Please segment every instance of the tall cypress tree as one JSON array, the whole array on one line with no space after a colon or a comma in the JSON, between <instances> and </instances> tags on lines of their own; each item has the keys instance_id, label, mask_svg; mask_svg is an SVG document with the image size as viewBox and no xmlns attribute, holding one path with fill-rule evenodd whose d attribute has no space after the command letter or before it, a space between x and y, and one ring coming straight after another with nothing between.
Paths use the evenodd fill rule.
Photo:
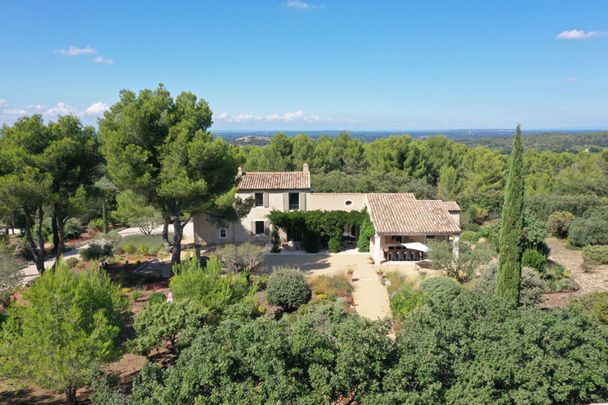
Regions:
<instances>
[{"instance_id":1,"label":"tall cypress tree","mask_svg":"<svg viewBox=\"0 0 608 405\"><path fill-rule=\"evenodd\" d=\"M520 126L518 125L516 131L511 157L510 169L506 187L502 214L499 251L500 249L499 268L496 291L497 296L505 298L517 305L519 304L520 286L522 263L522 255L521 240L523 236L524 177L523 168L523 150Z\"/></svg>"}]
</instances>

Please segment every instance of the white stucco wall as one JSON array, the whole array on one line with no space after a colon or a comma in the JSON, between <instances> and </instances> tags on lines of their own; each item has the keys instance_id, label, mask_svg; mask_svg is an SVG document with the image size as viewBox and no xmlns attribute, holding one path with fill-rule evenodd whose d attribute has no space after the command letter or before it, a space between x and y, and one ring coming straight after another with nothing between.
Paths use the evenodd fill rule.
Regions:
<instances>
[{"instance_id":1,"label":"white stucco wall","mask_svg":"<svg viewBox=\"0 0 608 405\"><path fill-rule=\"evenodd\" d=\"M263 243L270 242L270 225L267 217L270 212L274 210L285 211L288 209L288 201L286 196L290 193L298 193L301 195L300 200L300 209L306 208L307 196L308 192L299 190L261 190L255 192L266 193L267 197L267 206L263 206L253 207L246 217L242 218L240 222L219 224L213 221L205 214L198 215L193 218L195 243L206 245L222 243L241 243L247 241ZM255 235L255 221L265 221L266 234ZM238 192L235 196L245 199L250 197L255 198L254 192ZM220 228L226 229L227 234L226 238L220 238ZM285 235L281 233L281 238L285 240Z\"/></svg>"},{"instance_id":2,"label":"white stucco wall","mask_svg":"<svg viewBox=\"0 0 608 405\"><path fill-rule=\"evenodd\" d=\"M339 210L346 211L360 211L366 206L366 194L362 193L309 193L307 196L307 210L312 210L335 211ZM350 205L346 203L350 201Z\"/></svg>"}]
</instances>

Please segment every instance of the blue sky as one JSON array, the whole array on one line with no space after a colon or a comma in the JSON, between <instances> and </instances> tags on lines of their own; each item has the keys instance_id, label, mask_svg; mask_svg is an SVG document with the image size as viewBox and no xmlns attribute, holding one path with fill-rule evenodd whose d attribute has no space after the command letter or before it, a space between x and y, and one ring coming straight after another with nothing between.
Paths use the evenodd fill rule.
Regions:
<instances>
[{"instance_id":1,"label":"blue sky","mask_svg":"<svg viewBox=\"0 0 608 405\"><path fill-rule=\"evenodd\" d=\"M510 128L520 121L524 128L608 128L608 1L533 1L359 1L355 0L199 1L56 1L0 0L0 123L11 123L20 115L41 112L48 120L65 113L75 113L88 123L95 123L98 116L117 99L119 89L141 90L163 83L175 94L187 89L208 100L214 113L214 129L271 130L327 129L382 130L469 128Z\"/></svg>"}]
</instances>

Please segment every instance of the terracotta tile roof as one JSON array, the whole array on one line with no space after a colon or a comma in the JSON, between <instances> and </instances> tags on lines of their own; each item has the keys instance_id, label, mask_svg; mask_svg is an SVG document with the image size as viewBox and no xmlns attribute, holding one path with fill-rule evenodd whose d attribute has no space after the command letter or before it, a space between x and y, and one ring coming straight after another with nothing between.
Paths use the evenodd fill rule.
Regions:
<instances>
[{"instance_id":1,"label":"terracotta tile roof","mask_svg":"<svg viewBox=\"0 0 608 405\"><path fill-rule=\"evenodd\" d=\"M455 201L443 201L443 204L448 211L461 211L461 210L457 202Z\"/></svg>"},{"instance_id":2,"label":"terracotta tile roof","mask_svg":"<svg viewBox=\"0 0 608 405\"><path fill-rule=\"evenodd\" d=\"M386 193L374 193L367 196L368 206L371 219L378 234L417 235L440 234L460 234L460 229L451 216L441 200L416 200L412 193L403 193L390 194Z\"/></svg>"},{"instance_id":3,"label":"terracotta tile roof","mask_svg":"<svg viewBox=\"0 0 608 405\"><path fill-rule=\"evenodd\" d=\"M310 173L306 171L300 172L247 172L242 174L238 187L239 190L288 190L293 189L295 190L310 189Z\"/></svg>"}]
</instances>

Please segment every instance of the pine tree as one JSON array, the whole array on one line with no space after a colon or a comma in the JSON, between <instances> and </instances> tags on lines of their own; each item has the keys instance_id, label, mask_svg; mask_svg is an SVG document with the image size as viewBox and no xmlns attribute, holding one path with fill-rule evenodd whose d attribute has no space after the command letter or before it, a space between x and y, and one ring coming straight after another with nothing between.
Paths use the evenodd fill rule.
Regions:
<instances>
[{"instance_id":1,"label":"pine tree","mask_svg":"<svg viewBox=\"0 0 608 405\"><path fill-rule=\"evenodd\" d=\"M513 145L510 169L506 187L501 221L499 270L496 290L497 296L505 298L519 305L520 284L522 263L521 261L522 251L520 242L523 235L523 211L524 189L523 158L523 150L520 126L518 125Z\"/></svg>"}]
</instances>

